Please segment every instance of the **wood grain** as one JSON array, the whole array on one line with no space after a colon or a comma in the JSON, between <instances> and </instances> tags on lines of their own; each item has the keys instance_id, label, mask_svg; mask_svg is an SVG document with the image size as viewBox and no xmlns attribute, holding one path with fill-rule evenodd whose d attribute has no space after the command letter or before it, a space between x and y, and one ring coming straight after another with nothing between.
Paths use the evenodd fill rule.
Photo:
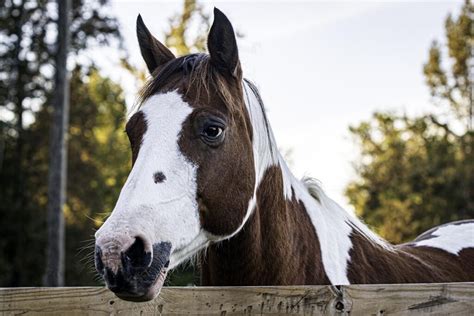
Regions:
<instances>
[{"instance_id":1,"label":"wood grain","mask_svg":"<svg viewBox=\"0 0 474 316\"><path fill-rule=\"evenodd\" d=\"M35 315L216 315L279 315L283 314L304 315L465 315L474 315L474 283L450 283L448 284L416 284L327 286L244 287L200 287L164 288L159 297L151 302L137 303L122 301L107 289L94 287L48 288L8 288L0 289L0 315L30 314Z\"/></svg>"},{"instance_id":2,"label":"wood grain","mask_svg":"<svg viewBox=\"0 0 474 316\"><path fill-rule=\"evenodd\" d=\"M353 285L343 287L344 298L352 302L351 315L462 315L474 315L474 283L469 283L427 284L403 284L381 285Z\"/></svg>"}]
</instances>

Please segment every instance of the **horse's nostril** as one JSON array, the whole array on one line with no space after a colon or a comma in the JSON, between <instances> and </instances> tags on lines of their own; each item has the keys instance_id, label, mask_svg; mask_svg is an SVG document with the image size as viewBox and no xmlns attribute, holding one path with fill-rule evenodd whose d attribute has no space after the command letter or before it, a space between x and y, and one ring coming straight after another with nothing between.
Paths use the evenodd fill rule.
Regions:
<instances>
[{"instance_id":1,"label":"horse's nostril","mask_svg":"<svg viewBox=\"0 0 474 316\"><path fill-rule=\"evenodd\" d=\"M124 256L125 254L124 263L124 269L128 264L132 268L136 269L140 269L147 268L150 264L152 260L151 252L147 252L145 248L145 244L142 238L136 236L134 243L125 251Z\"/></svg>"},{"instance_id":2,"label":"horse's nostril","mask_svg":"<svg viewBox=\"0 0 474 316\"><path fill-rule=\"evenodd\" d=\"M116 274L115 274L108 268L107 267L104 271L104 277L107 282L109 287L112 288L117 286L117 279Z\"/></svg>"}]
</instances>

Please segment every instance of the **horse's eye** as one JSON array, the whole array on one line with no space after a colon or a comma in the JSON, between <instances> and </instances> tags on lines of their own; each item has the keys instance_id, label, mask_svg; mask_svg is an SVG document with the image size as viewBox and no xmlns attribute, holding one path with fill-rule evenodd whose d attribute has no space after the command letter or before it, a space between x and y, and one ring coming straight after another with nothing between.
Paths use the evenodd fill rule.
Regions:
<instances>
[{"instance_id":1,"label":"horse's eye","mask_svg":"<svg viewBox=\"0 0 474 316\"><path fill-rule=\"evenodd\" d=\"M215 126L209 126L205 128L202 135L209 139L215 139L219 137L222 133L223 131L221 127Z\"/></svg>"},{"instance_id":2,"label":"horse's eye","mask_svg":"<svg viewBox=\"0 0 474 316\"><path fill-rule=\"evenodd\" d=\"M222 144L226 135L227 128L226 121L222 118L205 112L202 116L198 116L196 120L196 128L197 134L200 138L202 142L212 147L216 147Z\"/></svg>"}]
</instances>

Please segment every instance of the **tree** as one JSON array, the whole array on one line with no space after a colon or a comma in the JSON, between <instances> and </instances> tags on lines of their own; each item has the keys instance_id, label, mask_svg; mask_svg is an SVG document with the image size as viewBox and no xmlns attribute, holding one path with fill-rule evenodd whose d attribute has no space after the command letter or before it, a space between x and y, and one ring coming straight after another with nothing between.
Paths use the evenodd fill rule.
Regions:
<instances>
[{"instance_id":1,"label":"tree","mask_svg":"<svg viewBox=\"0 0 474 316\"><path fill-rule=\"evenodd\" d=\"M2 115L2 122L3 131L15 137L17 161L16 169L18 176L16 183L18 192L21 192L22 149L23 145L24 117L25 113L30 114L42 106L48 93L51 92L54 72L52 68L55 63L55 38L57 13L54 8L57 4L53 0L17 1L0 0L0 103L2 112L12 114L14 119L4 119L12 115ZM71 36L71 51L74 56L87 48L96 45L108 44L119 37L118 25L116 20L108 15L107 1L96 2L85 0L73 0L72 5L72 18L70 30Z\"/></svg>"},{"instance_id":2,"label":"tree","mask_svg":"<svg viewBox=\"0 0 474 316\"><path fill-rule=\"evenodd\" d=\"M98 69L94 67L86 70L78 65L72 72L70 97L71 103L68 158L68 167L67 200L64 212L66 223L66 285L95 285L93 262L85 262L83 258L90 259L93 248L78 251L88 245L84 241L93 238L94 228L99 226L108 211L112 209L129 172L130 164L130 150L124 130L126 107L123 91L119 85L101 76ZM48 158L48 132L50 128L51 113L50 108L44 107L37 115L37 119L25 133L25 152L32 167L26 170L29 201L27 211L23 212L24 218L18 219L10 212L0 213L3 223L9 223L2 231L1 241L7 241L6 249L0 247L1 257L8 260L0 269L5 268L0 275L0 284L39 285L45 261L46 231L45 227L46 219ZM6 250L15 251L12 257L7 256ZM7 280L16 276L18 280ZM21 239L15 243L11 239Z\"/></svg>"},{"instance_id":3,"label":"tree","mask_svg":"<svg viewBox=\"0 0 474 316\"><path fill-rule=\"evenodd\" d=\"M447 50L448 54L451 59L450 72L445 71L442 62L442 50L437 41L434 41L430 49L428 61L423 68L427 84L433 97L437 103L448 108L460 122L464 124L466 130L473 130L473 76L474 62L473 58L474 50L474 5L468 0L466 1L458 18L454 19L450 13L447 18L445 24L447 43Z\"/></svg>"},{"instance_id":4,"label":"tree","mask_svg":"<svg viewBox=\"0 0 474 316\"><path fill-rule=\"evenodd\" d=\"M184 0L182 12L178 13L169 20L170 26L169 30L165 35L165 42L166 46L172 49L178 56L194 53L206 51L207 34L210 24L209 16L204 13L203 8L196 0ZM189 36L189 31L192 25L196 26L195 30L197 35L191 38Z\"/></svg>"},{"instance_id":5,"label":"tree","mask_svg":"<svg viewBox=\"0 0 474 316\"><path fill-rule=\"evenodd\" d=\"M369 225L374 226L379 233L390 241L398 243L409 240L431 227L451 221L473 217L474 213L460 188L468 176L462 171L465 166L472 168L472 162L464 159L460 142L443 129L433 124L429 117L410 118L389 113L376 113L371 122L365 122L350 129L360 144L362 156L357 166L358 179L347 186L346 193L357 212Z\"/></svg>"},{"instance_id":6,"label":"tree","mask_svg":"<svg viewBox=\"0 0 474 316\"><path fill-rule=\"evenodd\" d=\"M125 124L126 106L124 92L118 84L100 75L99 69L93 68L84 73L80 68L76 68L73 72L71 83L72 90L71 100L75 100L71 105L71 126L69 130L69 148L68 173L70 178L67 188L67 201L65 213L67 242L66 247L66 284L75 285L95 284L94 280L95 270L92 262L84 261L92 259L93 246L80 252L77 250L87 246L86 241L92 239L94 231L102 222L107 213L113 209L117 198L130 170L131 162L131 156L128 140L125 133Z\"/></svg>"},{"instance_id":7,"label":"tree","mask_svg":"<svg viewBox=\"0 0 474 316\"><path fill-rule=\"evenodd\" d=\"M442 59L442 47L435 42L430 49L428 60L423 69L427 83L437 105L448 110L440 114L430 114L413 118L393 113L375 113L371 121L361 123L349 129L361 149L361 157L355 165L358 179L350 183L346 189L346 194L358 213L384 237L390 241L398 243L410 240L429 228L446 222L474 217L474 185L472 175L474 171L472 116L472 67L474 47L473 34L473 6L467 0L457 20L450 15L446 21L447 47L452 61L451 72L444 70Z\"/></svg>"},{"instance_id":8,"label":"tree","mask_svg":"<svg viewBox=\"0 0 474 316\"><path fill-rule=\"evenodd\" d=\"M56 68L55 77L55 90L54 107L50 134L49 151L48 196L48 237L47 262L44 280L45 286L64 286L64 245L65 241L64 228L63 206L66 198L65 192L67 177L66 169L67 157L67 141L66 137L69 120L69 80L67 68L67 62L69 50L70 35L69 31L71 2L70 0L63 0L58 3L58 27Z\"/></svg>"},{"instance_id":9,"label":"tree","mask_svg":"<svg viewBox=\"0 0 474 316\"><path fill-rule=\"evenodd\" d=\"M47 163L47 143L43 140L49 136L49 117L41 123L48 127L37 134L30 122L38 123L42 119L46 118L39 113L50 113L52 94L55 58L56 6L56 1L22 1L0 1L0 103L3 152L0 169L0 221L2 225L0 232L0 284L6 286L29 285L38 285L44 270L45 228L45 198L46 179ZM107 1L74 0L72 4L71 41L72 62L75 62L75 55L92 46L110 43L119 37L117 21L108 14ZM29 118L29 122L25 122L24 118ZM46 144L37 148L37 144Z\"/></svg>"}]
</instances>

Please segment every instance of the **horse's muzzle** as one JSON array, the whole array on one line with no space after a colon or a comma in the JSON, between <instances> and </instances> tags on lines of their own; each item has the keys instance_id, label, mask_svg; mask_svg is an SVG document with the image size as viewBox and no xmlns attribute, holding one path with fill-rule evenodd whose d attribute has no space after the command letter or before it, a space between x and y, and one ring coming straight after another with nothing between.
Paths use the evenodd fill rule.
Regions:
<instances>
[{"instance_id":1,"label":"horse's muzzle","mask_svg":"<svg viewBox=\"0 0 474 316\"><path fill-rule=\"evenodd\" d=\"M95 265L98 272L104 279L108 288L116 294L121 299L133 301L145 301L150 300L158 295L166 277L171 247L170 242L162 242L153 245L151 250L146 249L144 241L140 238L136 237L132 245L124 251L120 249L120 245L114 245L109 242L102 245L96 244L95 251Z\"/></svg>"}]
</instances>

